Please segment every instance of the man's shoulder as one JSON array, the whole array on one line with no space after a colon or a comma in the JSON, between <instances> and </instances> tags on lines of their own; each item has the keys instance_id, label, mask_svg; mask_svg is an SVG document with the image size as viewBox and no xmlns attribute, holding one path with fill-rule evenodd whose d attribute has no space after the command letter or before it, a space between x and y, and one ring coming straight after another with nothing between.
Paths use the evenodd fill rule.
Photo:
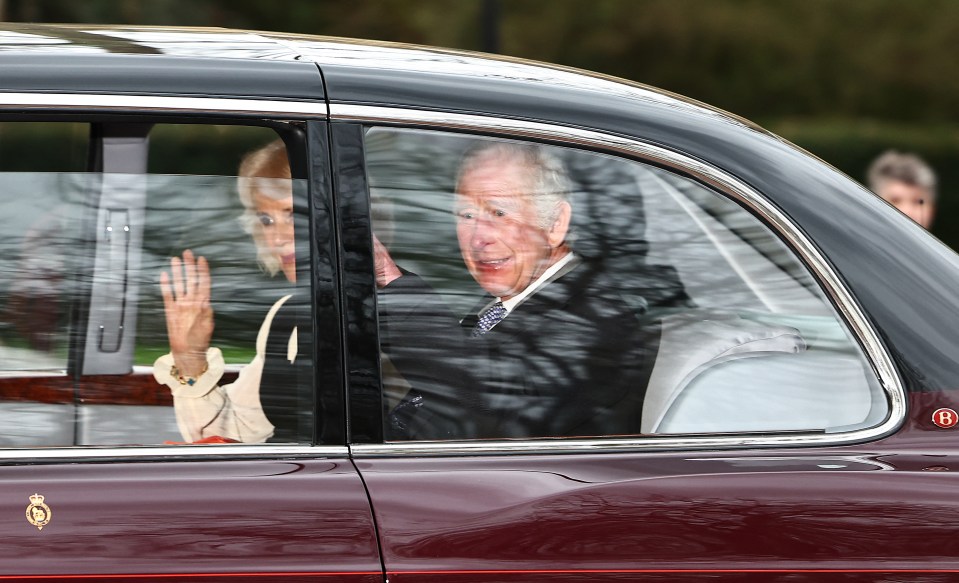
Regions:
<instances>
[{"instance_id":1,"label":"man's shoulder","mask_svg":"<svg viewBox=\"0 0 959 583\"><path fill-rule=\"evenodd\" d=\"M561 309L581 313L593 312L595 317L614 317L622 313L641 315L655 308L688 306L689 299L675 269L666 265L647 264L636 266L629 270L619 270L613 272L601 262L582 260L544 286L527 300L527 308L540 310Z\"/></svg>"},{"instance_id":2,"label":"man's shoulder","mask_svg":"<svg viewBox=\"0 0 959 583\"><path fill-rule=\"evenodd\" d=\"M557 276L541 287L517 308L517 314L524 311L535 313L551 310L562 310L571 312L584 311L589 305L604 304L611 307L618 306L624 311L628 311L627 303L623 299L622 291L611 277L595 264L581 261Z\"/></svg>"}]
</instances>

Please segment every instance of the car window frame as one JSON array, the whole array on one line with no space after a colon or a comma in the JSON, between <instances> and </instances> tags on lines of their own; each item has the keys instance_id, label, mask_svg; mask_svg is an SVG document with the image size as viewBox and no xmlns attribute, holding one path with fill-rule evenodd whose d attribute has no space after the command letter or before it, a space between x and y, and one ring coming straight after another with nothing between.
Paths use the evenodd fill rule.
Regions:
<instances>
[{"instance_id":1,"label":"car window frame","mask_svg":"<svg viewBox=\"0 0 959 583\"><path fill-rule=\"evenodd\" d=\"M36 121L93 123L105 121L253 125L269 127L271 123L302 123L305 129L303 145L306 166L302 169L307 177L310 267L314 304L320 289L325 296L323 305L313 309L314 340L324 337L325 347L314 341L314 413L319 420L324 413L320 407L320 389L336 393L340 405L347 399L342 376L342 350L338 293L339 264L333 244L334 234L328 138L328 109L325 101L292 101L261 99L62 93L12 93L0 93L0 119L7 121ZM350 455L346 442L345 419L337 405L329 414L335 415L340 434L335 443L319 444L300 444L164 445L36 447L0 449L0 464L41 463L211 459L341 458ZM316 366L321 349L334 353L323 356L328 365L321 367ZM318 230L317 223L321 221L325 224Z\"/></svg>"},{"instance_id":2,"label":"car window frame","mask_svg":"<svg viewBox=\"0 0 959 583\"><path fill-rule=\"evenodd\" d=\"M906 419L906 394L902 380L884 343L848 287L819 248L805 234L804 230L759 191L730 174L689 155L629 137L592 130L540 122L471 114L407 109L385 106L332 103L330 107L331 129L346 134L352 125L354 133L373 126L438 131L523 140L586 150L652 165L693 180L739 205L772 230L806 267L860 347L889 404L886 419L878 425L846 432L798 431L687 435L650 435L622 437L524 439L468 441L384 442L381 434L375 439L356 440L351 437L351 449L355 457L394 455L454 455L579 452L838 445L875 440L893 433ZM354 180L349 192L338 191L338 199L369 197L369 188L364 174L360 193ZM370 418L382 419L383 412L367 407L361 411L351 411L351 423L356 423L358 414L368 426ZM365 244L369 250L371 228L367 201L367 228ZM363 388L363 400L370 402L368 382ZM334 150L334 167L342 162Z\"/></svg>"}]
</instances>

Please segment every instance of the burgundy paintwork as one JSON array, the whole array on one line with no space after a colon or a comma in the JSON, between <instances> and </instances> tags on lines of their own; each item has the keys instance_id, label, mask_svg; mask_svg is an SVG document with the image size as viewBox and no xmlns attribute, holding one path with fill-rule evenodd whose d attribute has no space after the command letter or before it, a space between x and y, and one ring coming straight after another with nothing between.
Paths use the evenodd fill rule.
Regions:
<instances>
[{"instance_id":1,"label":"burgundy paintwork","mask_svg":"<svg viewBox=\"0 0 959 583\"><path fill-rule=\"evenodd\" d=\"M916 394L910 404L911 418L898 434L876 443L831 448L657 453L628 453L363 460L357 464L370 490L379 527L385 565L391 581L635 581L714 580L721 575L723 581L886 581L903 580L944 581L959 578L959 538L954 536L959 517L959 430L941 430L925 420L940 406L959 408L959 394L952 392ZM938 444L936 450L912 448L918 442Z\"/></svg>"},{"instance_id":2,"label":"burgundy paintwork","mask_svg":"<svg viewBox=\"0 0 959 583\"><path fill-rule=\"evenodd\" d=\"M171 581L243 580L260 582L275 581L373 582L382 580L374 529L365 490L350 462L341 460L206 461L190 462L54 464L5 467L0 489L4 518L0 526L0 580L19 575L43 576L100 579L128 574L123 580L157 580L154 575L169 575ZM52 521L40 531L26 520L25 511L34 492L42 493L52 512Z\"/></svg>"}]
</instances>

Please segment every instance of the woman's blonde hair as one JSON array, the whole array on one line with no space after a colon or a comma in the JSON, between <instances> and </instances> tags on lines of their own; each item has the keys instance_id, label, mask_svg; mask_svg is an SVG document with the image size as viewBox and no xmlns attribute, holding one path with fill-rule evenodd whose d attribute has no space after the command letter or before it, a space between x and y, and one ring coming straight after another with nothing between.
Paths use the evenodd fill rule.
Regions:
<instances>
[{"instance_id":1,"label":"woman's blonde hair","mask_svg":"<svg viewBox=\"0 0 959 583\"><path fill-rule=\"evenodd\" d=\"M257 215L254 200L256 192L274 199L292 196L292 185L290 165L285 145L280 138L244 155L238 170L237 187L240 200L244 207L244 211L240 218L243 229L252 236L257 249L257 259L263 270L273 276L280 270L281 265L273 251L266 243L262 225Z\"/></svg>"}]
</instances>

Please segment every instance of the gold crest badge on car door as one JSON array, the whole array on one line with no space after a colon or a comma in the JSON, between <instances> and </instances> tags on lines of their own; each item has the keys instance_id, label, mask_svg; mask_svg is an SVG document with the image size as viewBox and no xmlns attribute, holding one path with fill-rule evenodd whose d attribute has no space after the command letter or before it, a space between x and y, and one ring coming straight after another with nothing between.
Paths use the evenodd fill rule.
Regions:
<instances>
[{"instance_id":1,"label":"gold crest badge on car door","mask_svg":"<svg viewBox=\"0 0 959 583\"><path fill-rule=\"evenodd\" d=\"M30 524L34 525L40 530L49 523L52 517L52 511L47 504L44 503L44 496L36 493L29 497L30 503L26 509L26 518Z\"/></svg>"}]
</instances>

